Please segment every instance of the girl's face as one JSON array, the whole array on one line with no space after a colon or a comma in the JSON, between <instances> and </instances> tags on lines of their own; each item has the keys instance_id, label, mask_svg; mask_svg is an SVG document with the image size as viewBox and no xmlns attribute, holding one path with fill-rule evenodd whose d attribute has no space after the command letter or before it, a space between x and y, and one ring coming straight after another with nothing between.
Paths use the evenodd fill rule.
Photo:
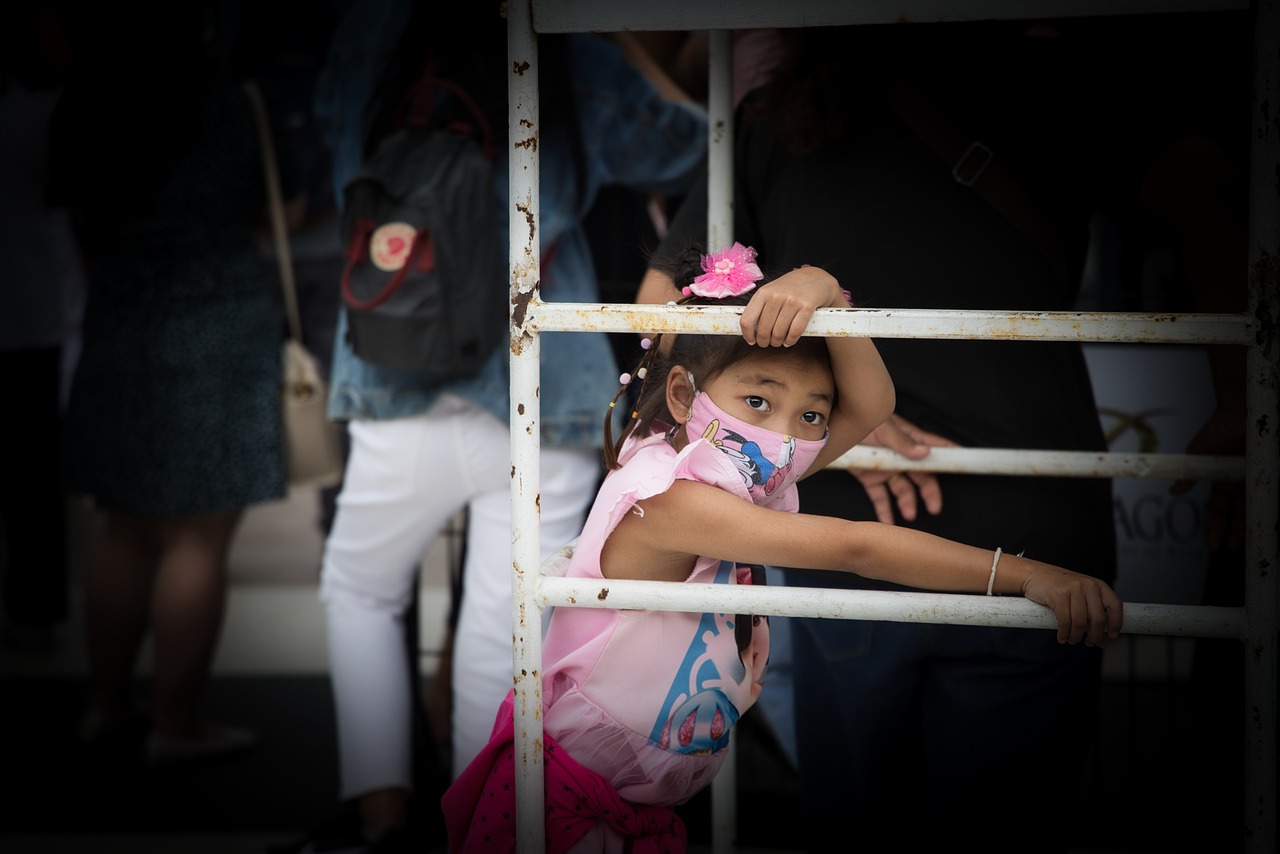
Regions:
<instances>
[{"instance_id":1,"label":"girl's face","mask_svg":"<svg viewBox=\"0 0 1280 854\"><path fill-rule=\"evenodd\" d=\"M720 409L746 423L784 435L809 440L823 440L834 402L834 380L828 367L784 350L771 348L733 363L705 384L696 376L697 390L705 392Z\"/></svg>"}]
</instances>

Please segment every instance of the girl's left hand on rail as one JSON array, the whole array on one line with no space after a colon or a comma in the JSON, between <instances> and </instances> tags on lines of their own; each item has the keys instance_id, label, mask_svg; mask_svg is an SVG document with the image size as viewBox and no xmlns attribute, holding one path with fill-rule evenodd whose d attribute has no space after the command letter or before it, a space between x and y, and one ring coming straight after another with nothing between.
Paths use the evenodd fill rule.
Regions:
<instances>
[{"instance_id":1,"label":"girl's left hand on rail","mask_svg":"<svg viewBox=\"0 0 1280 854\"><path fill-rule=\"evenodd\" d=\"M1026 572L1021 591L1025 597L1048 607L1054 612L1058 623L1057 638L1060 643L1078 643L1083 640L1087 646L1103 647L1119 636L1123 622L1123 603L1111 587L1099 579L1024 557L1004 555L1000 558L999 571Z\"/></svg>"}]
</instances>

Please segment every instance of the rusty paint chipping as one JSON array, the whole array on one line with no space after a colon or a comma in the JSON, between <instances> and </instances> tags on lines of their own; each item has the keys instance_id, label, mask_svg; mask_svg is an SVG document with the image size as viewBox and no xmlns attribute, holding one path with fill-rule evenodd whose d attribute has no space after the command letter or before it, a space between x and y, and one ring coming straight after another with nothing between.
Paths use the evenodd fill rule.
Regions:
<instances>
[{"instance_id":1,"label":"rusty paint chipping","mask_svg":"<svg viewBox=\"0 0 1280 854\"><path fill-rule=\"evenodd\" d=\"M518 76L522 76L529 68L531 64L527 61L515 61L512 65L512 72Z\"/></svg>"},{"instance_id":2,"label":"rusty paint chipping","mask_svg":"<svg viewBox=\"0 0 1280 854\"><path fill-rule=\"evenodd\" d=\"M522 140L516 141L512 144L514 148L524 148L528 150L536 152L538 144L538 137L536 133Z\"/></svg>"},{"instance_id":3,"label":"rusty paint chipping","mask_svg":"<svg viewBox=\"0 0 1280 854\"><path fill-rule=\"evenodd\" d=\"M528 245L531 246L535 245L536 231L536 224L535 219L530 209L528 204L519 204L515 206L524 216L529 227L529 234Z\"/></svg>"},{"instance_id":4,"label":"rusty paint chipping","mask_svg":"<svg viewBox=\"0 0 1280 854\"><path fill-rule=\"evenodd\" d=\"M525 411L524 403L519 403L517 406L518 414L523 415Z\"/></svg>"},{"instance_id":5,"label":"rusty paint chipping","mask_svg":"<svg viewBox=\"0 0 1280 854\"><path fill-rule=\"evenodd\" d=\"M519 126L526 128L532 128L533 124L528 118L521 117L519 121Z\"/></svg>"},{"instance_id":6,"label":"rusty paint chipping","mask_svg":"<svg viewBox=\"0 0 1280 854\"><path fill-rule=\"evenodd\" d=\"M597 596L598 601L606 601L609 594L609 588L601 588L601 589Z\"/></svg>"},{"instance_id":7,"label":"rusty paint chipping","mask_svg":"<svg viewBox=\"0 0 1280 854\"><path fill-rule=\"evenodd\" d=\"M528 311L528 307L533 298L533 292L522 292L517 293L512 304L511 319L512 324L517 328L521 328L525 323Z\"/></svg>"}]
</instances>

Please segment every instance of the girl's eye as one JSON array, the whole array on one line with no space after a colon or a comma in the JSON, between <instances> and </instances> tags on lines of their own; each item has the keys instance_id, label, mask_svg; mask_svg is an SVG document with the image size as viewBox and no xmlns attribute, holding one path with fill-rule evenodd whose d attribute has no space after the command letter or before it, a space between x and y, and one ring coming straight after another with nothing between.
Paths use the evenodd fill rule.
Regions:
<instances>
[{"instance_id":1,"label":"girl's eye","mask_svg":"<svg viewBox=\"0 0 1280 854\"><path fill-rule=\"evenodd\" d=\"M748 407L754 410L764 412L770 411L769 403L766 399L760 396L753 395L745 397L745 401Z\"/></svg>"},{"instance_id":2,"label":"girl's eye","mask_svg":"<svg viewBox=\"0 0 1280 854\"><path fill-rule=\"evenodd\" d=\"M801 416L803 421L807 424L817 425L821 425L825 420L823 413L815 411L808 411Z\"/></svg>"}]
</instances>

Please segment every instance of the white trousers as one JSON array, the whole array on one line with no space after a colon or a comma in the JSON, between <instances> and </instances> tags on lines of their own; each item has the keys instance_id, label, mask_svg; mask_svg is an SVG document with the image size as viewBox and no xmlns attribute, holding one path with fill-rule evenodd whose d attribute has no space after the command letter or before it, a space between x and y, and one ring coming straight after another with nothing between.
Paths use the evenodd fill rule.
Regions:
<instances>
[{"instance_id":1,"label":"white trousers","mask_svg":"<svg viewBox=\"0 0 1280 854\"><path fill-rule=\"evenodd\" d=\"M334 523L325 547L321 578L338 732L342 798L388 788L412 788L411 725L412 704L418 701L417 666L406 651L403 617L411 601L421 560L438 535L464 506L469 509L462 598L454 641L452 732L453 776L457 776L487 742L498 706L512 686L510 444L507 426L472 404L450 397L425 415L384 421L350 422L351 451ZM598 451L542 449L540 459L541 550L544 558L578 535L601 472Z\"/></svg>"}]
</instances>

